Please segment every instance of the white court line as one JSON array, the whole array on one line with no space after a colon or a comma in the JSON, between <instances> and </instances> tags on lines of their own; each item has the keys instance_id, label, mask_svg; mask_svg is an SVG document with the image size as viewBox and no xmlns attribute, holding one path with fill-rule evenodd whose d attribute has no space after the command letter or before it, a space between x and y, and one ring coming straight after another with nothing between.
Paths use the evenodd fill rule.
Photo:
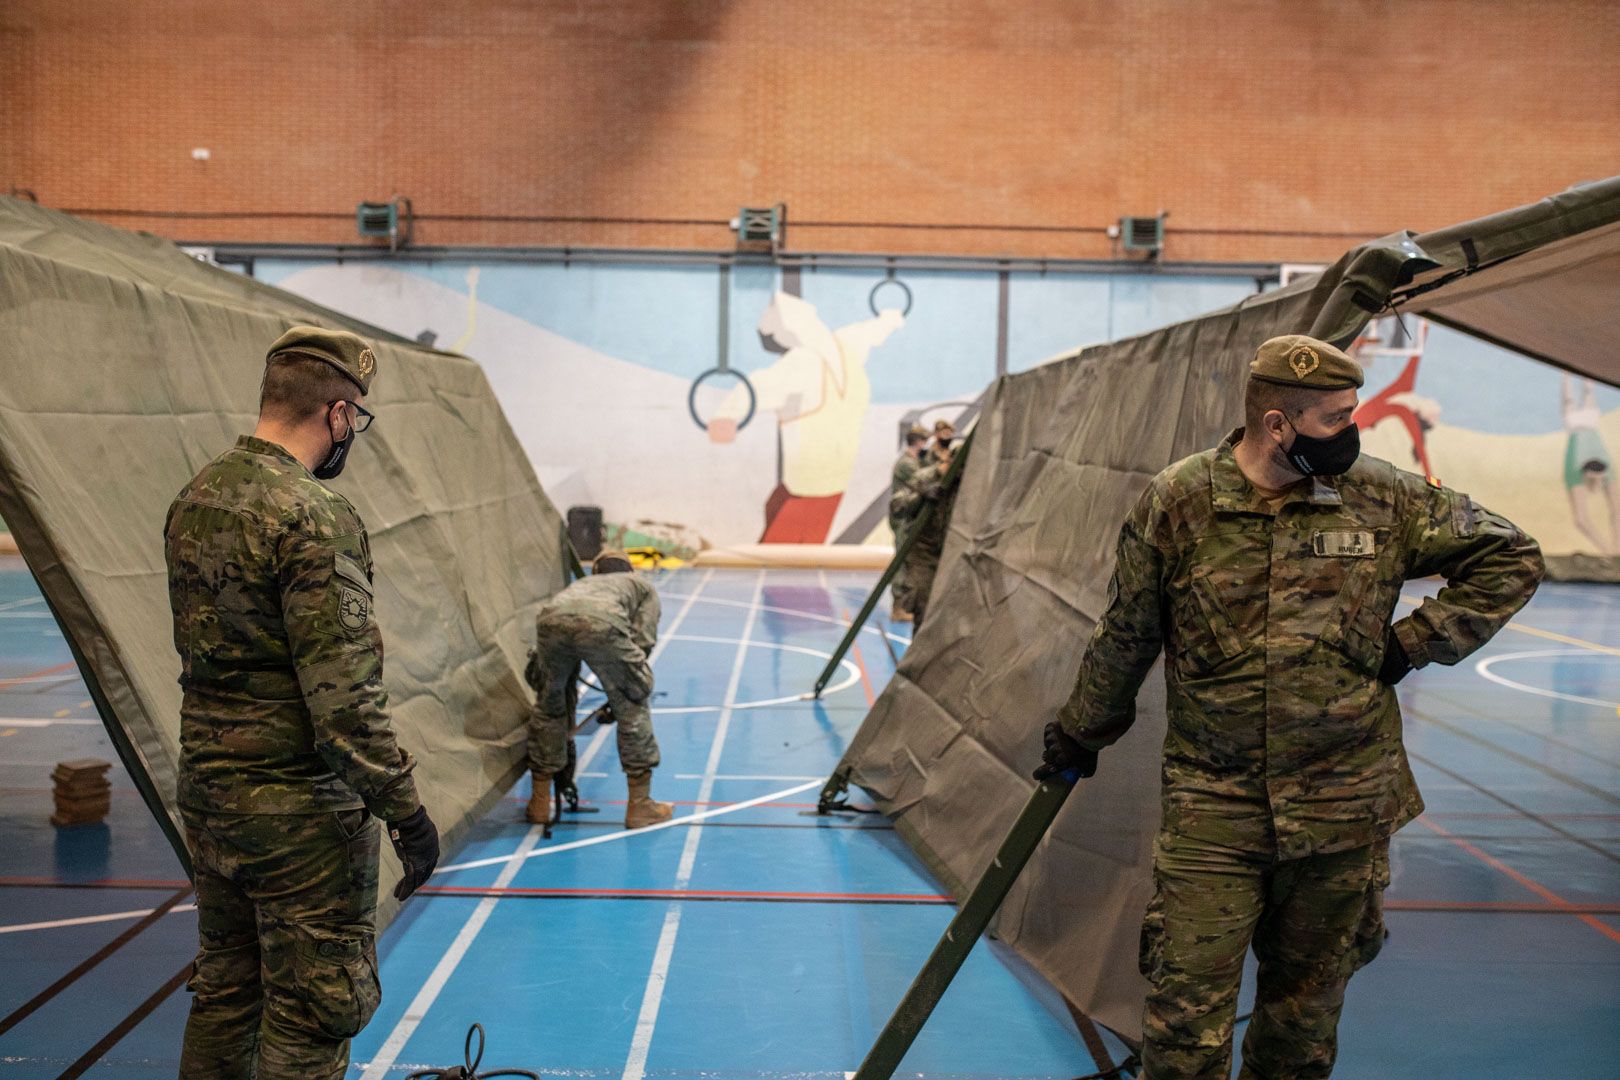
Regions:
<instances>
[{"instance_id":1,"label":"white court line","mask_svg":"<svg viewBox=\"0 0 1620 1080\"><path fill-rule=\"evenodd\" d=\"M754 775L716 774L711 778L717 781L753 781L786 782L822 781L826 777L814 777L799 775ZM675 779L689 780L694 779L706 779L706 774L676 774Z\"/></svg>"},{"instance_id":2,"label":"white court line","mask_svg":"<svg viewBox=\"0 0 1620 1080\"><path fill-rule=\"evenodd\" d=\"M0 612L10 611L17 608L43 603L45 599L41 596L37 596L9 601L0 604Z\"/></svg>"},{"instance_id":3,"label":"white court line","mask_svg":"<svg viewBox=\"0 0 1620 1080\"><path fill-rule=\"evenodd\" d=\"M0 726L7 726L37 728L55 726L102 726L102 722L95 718L24 718L0 717Z\"/></svg>"},{"instance_id":4,"label":"white court line","mask_svg":"<svg viewBox=\"0 0 1620 1080\"><path fill-rule=\"evenodd\" d=\"M1592 659L1591 653L1578 649L1547 649L1506 653L1476 662L1475 669L1483 677L1500 685L1533 695L1591 705L1607 709L1620 711L1620 702L1585 697L1532 686L1512 680L1491 671L1491 666L1501 661L1558 656L1571 658Z\"/></svg>"},{"instance_id":5,"label":"white court line","mask_svg":"<svg viewBox=\"0 0 1620 1080\"><path fill-rule=\"evenodd\" d=\"M538 848L528 854L526 858L539 858L601 844L629 840L679 826L698 823L712 818L728 815L786 798L823 785L826 778L817 778L811 781L747 800L709 809L636 830L606 833L575 841ZM433 876L505 863L515 856L495 856L439 867Z\"/></svg>"},{"instance_id":6,"label":"white court line","mask_svg":"<svg viewBox=\"0 0 1620 1080\"><path fill-rule=\"evenodd\" d=\"M668 907L654 956L622 1080L644 1080L647 1061L684 907L678 900ZM765 578L764 571L760 571L724 698L726 704L720 714L697 801L702 804L710 801L749 648L749 643L757 616ZM701 826L695 825L688 832L673 887L679 892L689 886L695 867L695 859L702 833Z\"/></svg>"},{"instance_id":7,"label":"white court line","mask_svg":"<svg viewBox=\"0 0 1620 1080\"><path fill-rule=\"evenodd\" d=\"M847 629L851 625L851 621L799 610L765 605L761 605L757 610L764 612L794 616L830 623ZM702 603L743 608L749 606L741 602L717 598L703 597ZM910 644L911 637L891 632L887 634L891 640ZM882 634L877 628L870 626L863 626L863 632ZM671 599L679 597L672 594Z\"/></svg>"},{"instance_id":8,"label":"white court line","mask_svg":"<svg viewBox=\"0 0 1620 1080\"><path fill-rule=\"evenodd\" d=\"M0 611L0 619L53 619L54 615L48 611Z\"/></svg>"},{"instance_id":9,"label":"white court line","mask_svg":"<svg viewBox=\"0 0 1620 1080\"><path fill-rule=\"evenodd\" d=\"M0 926L0 934L34 931L87 925L115 921L138 919L152 914L155 909L145 909L71 918L51 921ZM196 903L190 903L169 908L169 914L196 910Z\"/></svg>"},{"instance_id":10,"label":"white court line","mask_svg":"<svg viewBox=\"0 0 1620 1080\"><path fill-rule=\"evenodd\" d=\"M392 1065L429 1010L487 921L499 899L498 895L490 895L481 900L435 967L362 1075L361 1080L380 1080ZM496 879L494 889L506 888L522 867L522 858L530 852L543 836L543 826L535 825L530 827L515 853Z\"/></svg>"},{"instance_id":11,"label":"white court line","mask_svg":"<svg viewBox=\"0 0 1620 1080\"><path fill-rule=\"evenodd\" d=\"M683 706L652 708L653 715L688 714L720 711L725 708L739 711L802 703L808 699L806 694L798 694L769 699L725 705ZM829 652L799 645L761 641L748 643L750 647L792 652L828 659L833 655ZM846 673L845 679L824 689L823 697L848 689L859 681L859 670L850 660L840 660L840 666ZM739 644L741 640L708 636L680 635L678 641L720 644Z\"/></svg>"},{"instance_id":12,"label":"white court line","mask_svg":"<svg viewBox=\"0 0 1620 1080\"><path fill-rule=\"evenodd\" d=\"M498 894L482 899L375 1055L362 1073L361 1080L381 1080L394 1064L404 1047L427 1014L486 922L499 898ZM536 847L543 835L543 826L531 826L514 854L490 861L507 863L496 879L496 888L504 888L516 875L530 856L537 853ZM697 597L714 572L711 568L702 578L671 624L669 633L656 644L648 659L649 666L658 658L664 644L687 615ZM605 742L609 729L602 727L577 762L577 768L582 769L589 764ZM435 875L450 871L452 867L440 867Z\"/></svg>"}]
</instances>

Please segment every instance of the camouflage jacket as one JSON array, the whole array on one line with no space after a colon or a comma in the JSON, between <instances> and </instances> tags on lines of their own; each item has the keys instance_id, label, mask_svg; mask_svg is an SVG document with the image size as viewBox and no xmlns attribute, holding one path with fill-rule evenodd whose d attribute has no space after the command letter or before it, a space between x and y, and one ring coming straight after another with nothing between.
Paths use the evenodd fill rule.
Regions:
<instances>
[{"instance_id":1,"label":"camouflage jacket","mask_svg":"<svg viewBox=\"0 0 1620 1080\"><path fill-rule=\"evenodd\" d=\"M956 482L947 484L950 463L938 462L924 465L917 471L903 496L899 500L904 512L904 522L915 521L925 505L933 503L934 509L912 546L908 558L931 558L937 560L942 552L951 514L959 486Z\"/></svg>"},{"instance_id":2,"label":"camouflage jacket","mask_svg":"<svg viewBox=\"0 0 1620 1080\"><path fill-rule=\"evenodd\" d=\"M171 505L165 527L170 596L183 691L178 799L181 806L218 813L299 814L365 807L385 822L407 817L419 805L409 756L395 744L382 678L383 646L373 610L372 567L365 527L349 502L320 483L286 450L268 442L244 436L196 475Z\"/></svg>"},{"instance_id":3,"label":"camouflage jacket","mask_svg":"<svg viewBox=\"0 0 1620 1080\"><path fill-rule=\"evenodd\" d=\"M893 467L891 481L891 493L888 516L891 531L898 533L915 512L915 506L910 500L914 482L924 464L909 449L900 455Z\"/></svg>"},{"instance_id":4,"label":"camouflage jacket","mask_svg":"<svg viewBox=\"0 0 1620 1080\"><path fill-rule=\"evenodd\" d=\"M656 589L634 573L611 573L586 577L575 581L547 601L537 614L537 624L542 625L568 619L582 619L599 624L606 624L625 633L645 652L650 653L656 641L661 609Z\"/></svg>"},{"instance_id":5,"label":"camouflage jacket","mask_svg":"<svg viewBox=\"0 0 1620 1080\"><path fill-rule=\"evenodd\" d=\"M1164 830L1286 859L1361 846L1388 835L1423 810L1405 753L1396 691L1375 678L1404 581L1439 574L1448 584L1393 627L1413 666L1456 663L1484 644L1531 597L1544 572L1538 545L1513 525L1463 496L1364 454L1343 477L1310 481L1292 488L1274 515L1237 466L1233 451L1241 429L1216 449L1181 460L1153 478L1121 529L1107 609L1095 629L1071 697L1059 714L1063 727L1091 749L1107 746L1132 725L1136 692L1163 648L1169 721L1162 763Z\"/></svg>"}]
</instances>

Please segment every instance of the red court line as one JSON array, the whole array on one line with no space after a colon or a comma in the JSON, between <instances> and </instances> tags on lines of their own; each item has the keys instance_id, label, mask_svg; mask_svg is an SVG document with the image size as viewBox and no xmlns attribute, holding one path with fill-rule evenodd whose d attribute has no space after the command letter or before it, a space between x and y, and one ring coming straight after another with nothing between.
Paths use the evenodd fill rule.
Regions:
<instances>
[{"instance_id":1,"label":"red court line","mask_svg":"<svg viewBox=\"0 0 1620 1080\"><path fill-rule=\"evenodd\" d=\"M70 881L48 877L6 876L0 878L0 887L35 887L113 889L166 889L189 888L191 883L185 880L147 879L97 879L85 881Z\"/></svg>"},{"instance_id":2,"label":"red court line","mask_svg":"<svg viewBox=\"0 0 1620 1080\"><path fill-rule=\"evenodd\" d=\"M1567 904L1561 905L1509 902L1397 900L1385 900L1383 906L1385 910L1432 912L1462 912L1548 914L1560 914L1565 915L1577 913L1609 915L1620 915L1620 903Z\"/></svg>"},{"instance_id":3,"label":"red court line","mask_svg":"<svg viewBox=\"0 0 1620 1080\"><path fill-rule=\"evenodd\" d=\"M875 696L872 684L857 640L852 642L851 651L859 672L864 694L869 708L875 703ZM841 610L846 624L853 622L848 608Z\"/></svg>"},{"instance_id":4,"label":"red court line","mask_svg":"<svg viewBox=\"0 0 1620 1080\"><path fill-rule=\"evenodd\" d=\"M76 668L75 662L69 661L64 663L18 676L0 679L0 690L14 686L42 676L54 674Z\"/></svg>"},{"instance_id":5,"label":"red court line","mask_svg":"<svg viewBox=\"0 0 1620 1080\"><path fill-rule=\"evenodd\" d=\"M952 898L943 894L860 893L729 890L586 888L561 888L450 886L425 886L417 890L420 894L481 897L508 896L602 898L765 900L781 901L950 904Z\"/></svg>"},{"instance_id":6,"label":"red court line","mask_svg":"<svg viewBox=\"0 0 1620 1080\"><path fill-rule=\"evenodd\" d=\"M1544 886L1516 870L1467 841L1455 836L1433 822L1426 815L1418 818L1419 822L1492 868L1496 869L1549 902L1558 910L1574 916L1613 941L1620 943L1620 932L1581 910Z\"/></svg>"},{"instance_id":7,"label":"red court line","mask_svg":"<svg viewBox=\"0 0 1620 1080\"><path fill-rule=\"evenodd\" d=\"M1453 811L1426 811L1425 816L1430 818L1441 817L1446 818L1475 819L1523 820L1525 815L1518 812L1475 812ZM1537 816L1553 820L1620 820L1620 813L1592 812L1565 812L1563 813L1539 813Z\"/></svg>"}]
</instances>

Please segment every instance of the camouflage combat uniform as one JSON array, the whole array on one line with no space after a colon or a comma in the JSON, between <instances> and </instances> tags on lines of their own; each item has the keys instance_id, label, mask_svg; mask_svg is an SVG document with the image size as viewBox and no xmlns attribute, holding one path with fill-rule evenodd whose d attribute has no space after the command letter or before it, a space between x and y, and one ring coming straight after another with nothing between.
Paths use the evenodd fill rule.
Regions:
<instances>
[{"instance_id":1,"label":"camouflage combat uniform","mask_svg":"<svg viewBox=\"0 0 1620 1080\"><path fill-rule=\"evenodd\" d=\"M1388 836L1423 810L1403 746L1397 693L1376 678L1404 581L1440 574L1449 584L1393 627L1413 666L1456 663L1484 644L1533 594L1543 570L1538 546L1517 528L1464 496L1363 454L1342 477L1306 479L1271 504L1245 479L1233 454L1242 429L1217 448L1174 463L1151 482L1121 529L1109 605L1096 630L1060 722L1083 745L1098 750L1121 736L1133 721L1135 693L1163 648L1169 722L1163 753L1163 824L1155 848L1155 892L1144 923L1140 965L1152 984L1144 1019L1144 1077L1228 1077L1238 984L1250 938L1260 963L1255 1015L1244 1041L1244 1077L1325 1077L1331 1073L1345 982L1383 944L1382 891L1388 880Z\"/></svg>"},{"instance_id":2,"label":"camouflage combat uniform","mask_svg":"<svg viewBox=\"0 0 1620 1080\"><path fill-rule=\"evenodd\" d=\"M908 448L896 461L892 473L888 521L897 549L904 540L904 532L914 517L915 503L912 485L923 466L918 456ZM899 612L912 612L912 591L908 586L903 565L891 581L894 609Z\"/></svg>"},{"instance_id":3,"label":"camouflage combat uniform","mask_svg":"<svg viewBox=\"0 0 1620 1080\"><path fill-rule=\"evenodd\" d=\"M627 774L645 773L659 765L660 757L651 722L650 701L655 682L648 658L656 640L661 605L655 588L632 573L610 573L581 578L551 598L538 612L536 651L541 680L529 726L529 758L532 772L549 775L562 772L567 762L567 742L574 723L579 665L584 662L598 677L615 716L620 764Z\"/></svg>"},{"instance_id":4,"label":"camouflage combat uniform","mask_svg":"<svg viewBox=\"0 0 1620 1080\"><path fill-rule=\"evenodd\" d=\"M374 924L380 836L374 820L401 821L419 808L410 758L395 742L386 710L381 638L373 612L372 568L366 531L352 504L317 481L301 463L279 445L245 436L201 471L173 502L166 521L166 554L183 693L178 798L194 863L201 944L188 988L194 993L179 1073L184 1077L342 1077L348 1063L348 1040L365 1025L380 1000Z\"/></svg>"},{"instance_id":5,"label":"camouflage combat uniform","mask_svg":"<svg viewBox=\"0 0 1620 1080\"><path fill-rule=\"evenodd\" d=\"M955 483L945 483L951 465L947 461L919 468L901 504L913 528L920 528L900 571L906 579L909 605L917 627L923 622L930 594L938 568L958 487ZM925 524L917 525L924 506L932 503L933 510Z\"/></svg>"}]
</instances>

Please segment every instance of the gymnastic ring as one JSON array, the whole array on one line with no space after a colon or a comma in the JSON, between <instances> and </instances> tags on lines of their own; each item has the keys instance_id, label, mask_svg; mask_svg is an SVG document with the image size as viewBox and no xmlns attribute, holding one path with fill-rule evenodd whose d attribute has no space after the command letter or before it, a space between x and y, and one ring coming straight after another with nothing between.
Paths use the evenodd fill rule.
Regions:
<instances>
[{"instance_id":1,"label":"gymnastic ring","mask_svg":"<svg viewBox=\"0 0 1620 1080\"><path fill-rule=\"evenodd\" d=\"M743 372L723 367L715 367L699 375L694 381L689 392L688 399L689 414L701 430L708 431L708 424L699 417L696 405L696 398L698 391L705 380L717 374L732 375L739 379L748 392L748 408L744 417L737 425L738 432L746 427L755 415L757 400L756 392L751 382Z\"/></svg>"},{"instance_id":2,"label":"gymnastic ring","mask_svg":"<svg viewBox=\"0 0 1620 1080\"><path fill-rule=\"evenodd\" d=\"M896 277L886 277L875 284L869 294L869 307L873 315L877 317L880 313L876 303L876 297L879 291L884 285L891 284L897 286L903 291L905 298L904 305L901 311L902 317L909 317L913 302L913 295L909 286Z\"/></svg>"}]
</instances>

